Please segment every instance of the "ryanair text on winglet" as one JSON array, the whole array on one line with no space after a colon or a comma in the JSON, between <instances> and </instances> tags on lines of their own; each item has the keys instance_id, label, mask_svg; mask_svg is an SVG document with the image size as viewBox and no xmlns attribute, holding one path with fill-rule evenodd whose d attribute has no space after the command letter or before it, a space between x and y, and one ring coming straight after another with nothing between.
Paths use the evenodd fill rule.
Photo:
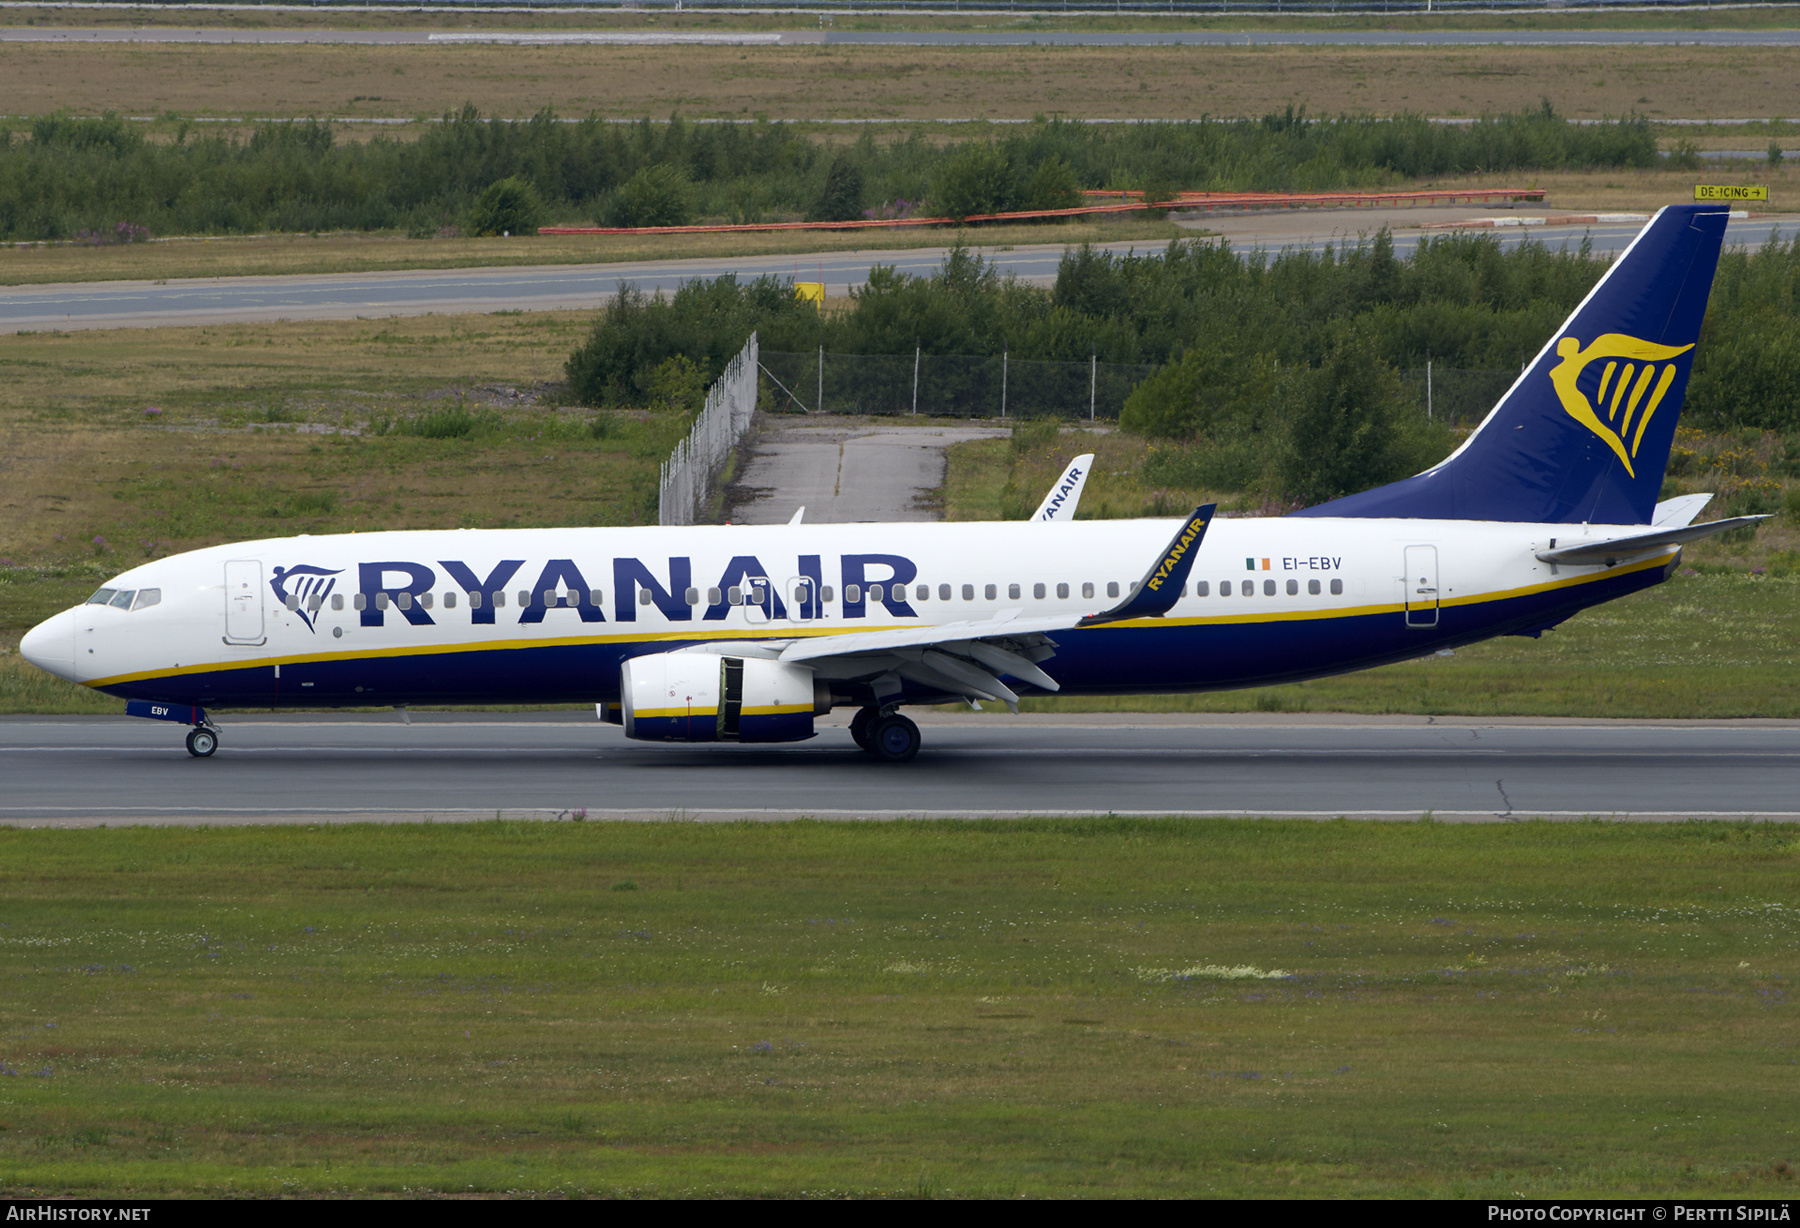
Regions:
<instances>
[{"instance_id":1,"label":"ryanair text on winglet","mask_svg":"<svg viewBox=\"0 0 1800 1228\"><path fill-rule=\"evenodd\" d=\"M1191 545L1206 529L1208 522L1204 517L1194 517L1188 524L1184 532L1174 546L1163 559L1146 585L1153 592L1158 591L1162 582L1168 577Z\"/></svg>"}]
</instances>

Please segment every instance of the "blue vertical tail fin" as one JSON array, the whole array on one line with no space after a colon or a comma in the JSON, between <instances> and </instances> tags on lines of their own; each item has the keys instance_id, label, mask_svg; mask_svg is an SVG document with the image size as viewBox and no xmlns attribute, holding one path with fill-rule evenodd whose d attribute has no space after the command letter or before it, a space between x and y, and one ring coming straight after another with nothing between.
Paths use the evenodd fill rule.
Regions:
<instances>
[{"instance_id":1,"label":"blue vertical tail fin","mask_svg":"<svg viewBox=\"0 0 1800 1228\"><path fill-rule=\"evenodd\" d=\"M1550 523L1648 524L1658 498L1729 216L1725 205L1680 205L1661 209L1547 343L1474 433L1447 460L1417 476L1297 512L1298 516L1465 519Z\"/></svg>"}]
</instances>

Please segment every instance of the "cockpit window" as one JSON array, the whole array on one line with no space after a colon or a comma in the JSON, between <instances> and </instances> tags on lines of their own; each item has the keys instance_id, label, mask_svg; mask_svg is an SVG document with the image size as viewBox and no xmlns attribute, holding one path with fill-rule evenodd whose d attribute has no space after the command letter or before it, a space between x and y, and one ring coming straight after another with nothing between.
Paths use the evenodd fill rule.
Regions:
<instances>
[{"instance_id":1,"label":"cockpit window","mask_svg":"<svg viewBox=\"0 0 1800 1228\"><path fill-rule=\"evenodd\" d=\"M109 605L116 591L111 588L101 588L89 598L86 604L103 605Z\"/></svg>"},{"instance_id":2,"label":"cockpit window","mask_svg":"<svg viewBox=\"0 0 1800 1228\"><path fill-rule=\"evenodd\" d=\"M135 590L117 590L109 603L113 607L127 610L131 608Z\"/></svg>"},{"instance_id":3,"label":"cockpit window","mask_svg":"<svg viewBox=\"0 0 1800 1228\"><path fill-rule=\"evenodd\" d=\"M161 596L159 588L147 588L139 591L131 608L135 610L143 609L160 603Z\"/></svg>"}]
</instances>

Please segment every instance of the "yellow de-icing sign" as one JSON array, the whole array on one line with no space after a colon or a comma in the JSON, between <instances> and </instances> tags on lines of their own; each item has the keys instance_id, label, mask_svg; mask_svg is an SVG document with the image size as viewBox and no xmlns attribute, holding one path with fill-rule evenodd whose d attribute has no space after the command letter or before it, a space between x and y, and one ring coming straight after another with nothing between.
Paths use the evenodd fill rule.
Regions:
<instances>
[{"instance_id":1,"label":"yellow de-icing sign","mask_svg":"<svg viewBox=\"0 0 1800 1228\"><path fill-rule=\"evenodd\" d=\"M794 286L796 298L801 301L823 303L825 298L825 284L821 282L809 282L795 281Z\"/></svg>"},{"instance_id":2,"label":"yellow de-icing sign","mask_svg":"<svg viewBox=\"0 0 1800 1228\"><path fill-rule=\"evenodd\" d=\"M1766 185L1695 185L1694 198L1698 201L1712 200L1735 201L1768 201L1768 189Z\"/></svg>"}]
</instances>

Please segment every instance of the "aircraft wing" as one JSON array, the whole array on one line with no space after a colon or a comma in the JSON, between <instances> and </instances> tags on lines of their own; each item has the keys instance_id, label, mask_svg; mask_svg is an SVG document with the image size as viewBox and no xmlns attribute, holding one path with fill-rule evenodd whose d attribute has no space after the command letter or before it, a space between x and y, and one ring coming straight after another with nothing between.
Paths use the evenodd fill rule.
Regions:
<instances>
[{"instance_id":1,"label":"aircraft wing","mask_svg":"<svg viewBox=\"0 0 1800 1228\"><path fill-rule=\"evenodd\" d=\"M1599 541L1582 540L1557 548L1552 538L1552 548L1536 552L1535 557L1542 562L1569 565L1615 564L1623 558L1681 544L1757 523L1768 516L1754 515L1726 519L1694 525L1655 529L1650 532Z\"/></svg>"},{"instance_id":2,"label":"aircraft wing","mask_svg":"<svg viewBox=\"0 0 1800 1228\"><path fill-rule=\"evenodd\" d=\"M1205 505L1184 520L1168 546L1157 557L1146 574L1115 606L1095 614L1025 617L1023 608L1008 609L982 620L815 637L792 641L779 651L779 660L811 663L818 675L874 681L879 696L884 679L891 693L898 693L903 679L972 701L999 700L1016 712L1019 695L1000 679L1003 675L1052 692L1061 687L1036 664L1054 655L1056 645L1050 633L1129 619L1160 617L1178 600L1216 505Z\"/></svg>"}]
</instances>

